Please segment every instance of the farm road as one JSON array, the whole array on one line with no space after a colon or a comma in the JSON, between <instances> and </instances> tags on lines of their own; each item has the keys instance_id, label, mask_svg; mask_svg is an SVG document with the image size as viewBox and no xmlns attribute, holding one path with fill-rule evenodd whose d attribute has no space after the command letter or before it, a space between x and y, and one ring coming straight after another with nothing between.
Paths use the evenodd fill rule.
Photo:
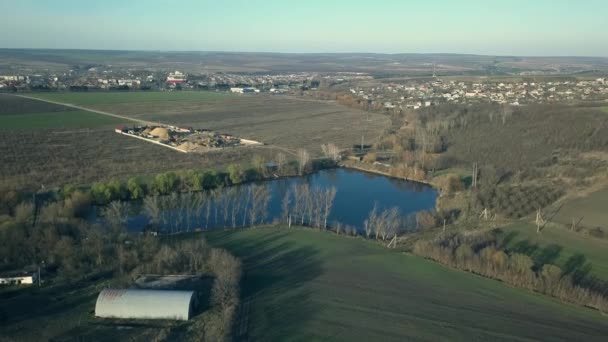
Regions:
<instances>
[{"instance_id":1,"label":"farm road","mask_svg":"<svg viewBox=\"0 0 608 342\"><path fill-rule=\"evenodd\" d=\"M149 125L161 125L160 123L138 119L122 115L107 112L85 107L72 104L59 102L30 96L24 95L13 95L15 96L24 98L34 100L45 102L72 108L104 115L126 120L144 124Z\"/></svg>"}]
</instances>

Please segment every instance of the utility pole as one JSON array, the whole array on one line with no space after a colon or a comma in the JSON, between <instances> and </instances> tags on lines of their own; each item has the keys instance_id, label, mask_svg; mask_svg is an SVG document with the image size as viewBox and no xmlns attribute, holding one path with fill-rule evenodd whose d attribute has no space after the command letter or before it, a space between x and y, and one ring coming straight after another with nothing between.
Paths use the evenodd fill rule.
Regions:
<instances>
[{"instance_id":1,"label":"utility pole","mask_svg":"<svg viewBox=\"0 0 608 342\"><path fill-rule=\"evenodd\" d=\"M537 233L540 233L541 229L541 225L542 227L545 223L545 220L543 219L541 210L540 207L537 211L536 219L535 221L537 228Z\"/></svg>"},{"instance_id":2,"label":"utility pole","mask_svg":"<svg viewBox=\"0 0 608 342\"><path fill-rule=\"evenodd\" d=\"M472 187L475 188L477 187L478 168L478 164L476 161L473 165L472 183Z\"/></svg>"}]
</instances>

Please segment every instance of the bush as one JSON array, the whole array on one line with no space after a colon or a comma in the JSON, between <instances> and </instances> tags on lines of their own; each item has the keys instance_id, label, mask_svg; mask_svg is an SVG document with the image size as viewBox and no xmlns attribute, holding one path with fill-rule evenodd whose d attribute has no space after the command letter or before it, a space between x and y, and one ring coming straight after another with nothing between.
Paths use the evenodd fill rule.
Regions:
<instances>
[{"instance_id":1,"label":"bush","mask_svg":"<svg viewBox=\"0 0 608 342\"><path fill-rule=\"evenodd\" d=\"M186 173L181 175L181 183L186 191L199 191L203 189L203 175L201 172L194 170L188 170Z\"/></svg>"},{"instance_id":2,"label":"bush","mask_svg":"<svg viewBox=\"0 0 608 342\"><path fill-rule=\"evenodd\" d=\"M145 197L146 193L145 185L141 180L141 179L137 177L133 177L128 180L127 185L127 189L129 193L129 197L136 200L138 199L142 199Z\"/></svg>"},{"instance_id":3,"label":"bush","mask_svg":"<svg viewBox=\"0 0 608 342\"><path fill-rule=\"evenodd\" d=\"M416 214L416 220L417 226L418 228L423 230L432 228L436 226L437 222L436 218L434 214L428 211L421 211L417 213Z\"/></svg>"},{"instance_id":4,"label":"bush","mask_svg":"<svg viewBox=\"0 0 608 342\"><path fill-rule=\"evenodd\" d=\"M243 182L245 174L240 165L236 164L232 164L228 166L227 170L228 176L229 174L229 179L232 184L238 184L242 182Z\"/></svg>"},{"instance_id":5,"label":"bush","mask_svg":"<svg viewBox=\"0 0 608 342\"><path fill-rule=\"evenodd\" d=\"M165 195L175 191L178 189L179 182L179 178L175 173L171 172L161 174L157 175L154 179L152 187L154 192L159 195Z\"/></svg>"},{"instance_id":6,"label":"bush","mask_svg":"<svg viewBox=\"0 0 608 342\"><path fill-rule=\"evenodd\" d=\"M126 188L123 183L118 180L111 180L106 185L109 190L111 194L111 200L127 200L128 198L128 192Z\"/></svg>"},{"instance_id":7,"label":"bush","mask_svg":"<svg viewBox=\"0 0 608 342\"><path fill-rule=\"evenodd\" d=\"M100 205L103 205L108 203L113 199L111 190L103 183L94 183L91 188L90 192L94 202Z\"/></svg>"}]
</instances>

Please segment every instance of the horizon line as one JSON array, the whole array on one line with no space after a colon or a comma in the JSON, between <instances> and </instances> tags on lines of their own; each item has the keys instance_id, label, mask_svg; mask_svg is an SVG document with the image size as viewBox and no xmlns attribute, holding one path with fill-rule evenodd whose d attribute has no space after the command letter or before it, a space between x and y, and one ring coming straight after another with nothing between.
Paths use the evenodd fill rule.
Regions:
<instances>
[{"instance_id":1,"label":"horizon line","mask_svg":"<svg viewBox=\"0 0 608 342\"><path fill-rule=\"evenodd\" d=\"M114 49L92 48L60 48L20 47L0 47L0 50L39 50L62 51L101 51L124 52L149 52L172 53L205 53L262 54L295 55L318 55L322 54L329 55L417 55L442 55L465 56L503 57L516 57L539 58L597 58L608 59L608 56L596 55L519 55L497 54L482 54L454 52L371 52L357 51L335 52L296 52L274 51L265 51L261 50L257 51L237 50L188 50L190 49L178 50L146 49Z\"/></svg>"}]
</instances>

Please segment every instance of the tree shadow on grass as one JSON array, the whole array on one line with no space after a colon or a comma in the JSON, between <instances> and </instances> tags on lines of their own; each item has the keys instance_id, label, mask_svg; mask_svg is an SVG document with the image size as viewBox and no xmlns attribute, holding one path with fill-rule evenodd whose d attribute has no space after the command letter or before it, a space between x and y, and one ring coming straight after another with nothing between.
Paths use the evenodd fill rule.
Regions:
<instances>
[{"instance_id":1,"label":"tree shadow on grass","mask_svg":"<svg viewBox=\"0 0 608 342\"><path fill-rule=\"evenodd\" d=\"M570 275L575 283L578 284L584 283L586 279L592 280L588 277L592 269L591 263L587 262L586 256L580 253L576 253L569 258L563 265L563 273L566 275Z\"/></svg>"},{"instance_id":2,"label":"tree shadow on grass","mask_svg":"<svg viewBox=\"0 0 608 342\"><path fill-rule=\"evenodd\" d=\"M243 261L244 273L241 285L242 310L237 320L234 336L235 340L249 340L280 341L304 334L305 322L311 318L318 309L311 303L311 293L303 286L318 277L322 272L321 261L316 248L298 244L285 238L289 232L276 231L254 239L226 237L229 241L225 243L221 243L222 236L215 236L216 244L228 250ZM243 324L248 325L244 329Z\"/></svg>"},{"instance_id":3,"label":"tree shadow on grass","mask_svg":"<svg viewBox=\"0 0 608 342\"><path fill-rule=\"evenodd\" d=\"M529 256L533 260L534 264L533 268L536 272L541 269L544 264L555 264L559 257L563 249L563 247L556 244L551 244L541 248L538 243L533 243L528 240L522 240L513 244L509 249L510 252L522 254Z\"/></svg>"}]
</instances>

